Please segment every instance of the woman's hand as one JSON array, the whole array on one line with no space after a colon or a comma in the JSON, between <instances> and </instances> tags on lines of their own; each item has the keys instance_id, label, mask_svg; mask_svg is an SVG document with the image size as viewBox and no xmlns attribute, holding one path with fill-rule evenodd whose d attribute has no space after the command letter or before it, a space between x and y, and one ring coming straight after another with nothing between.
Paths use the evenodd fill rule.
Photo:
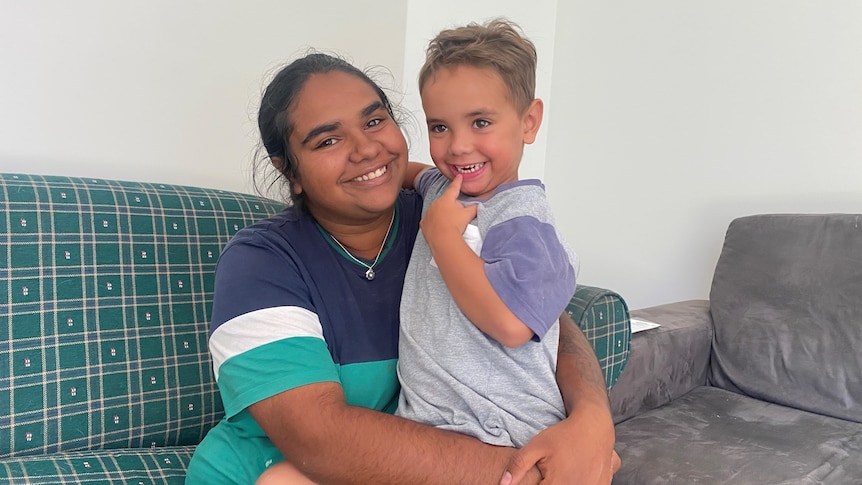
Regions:
<instances>
[{"instance_id":1,"label":"woman's hand","mask_svg":"<svg viewBox=\"0 0 862 485\"><path fill-rule=\"evenodd\" d=\"M516 453L501 481L502 485L518 485L524 473L535 465L543 475L543 484L560 483L574 483L592 485L609 485L613 474L621 467L620 459L613 449L615 438L613 422L604 377L592 346L566 312L560 315L560 341L556 377L566 407L568 418L538 434L523 448Z\"/></svg>"},{"instance_id":2,"label":"woman's hand","mask_svg":"<svg viewBox=\"0 0 862 485\"><path fill-rule=\"evenodd\" d=\"M540 471L543 477L541 484L610 484L612 476L620 467L620 459L613 449L614 441L613 426L610 414L606 406L595 406L583 404L565 420L542 431L516 453L506 473L501 481L501 485L515 485L522 484L521 477L535 465Z\"/></svg>"}]
</instances>

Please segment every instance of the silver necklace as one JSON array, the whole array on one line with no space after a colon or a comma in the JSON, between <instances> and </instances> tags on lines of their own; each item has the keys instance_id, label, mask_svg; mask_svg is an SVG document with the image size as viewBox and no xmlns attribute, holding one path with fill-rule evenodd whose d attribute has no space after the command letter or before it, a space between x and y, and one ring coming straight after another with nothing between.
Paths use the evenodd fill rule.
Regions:
<instances>
[{"instance_id":1,"label":"silver necklace","mask_svg":"<svg viewBox=\"0 0 862 485\"><path fill-rule=\"evenodd\" d=\"M369 282L375 278L375 273L373 269L380 257L385 246L394 221L395 214L393 209L393 214L387 231L380 248L373 262L369 265L361 260L352 255L352 253L330 233L327 230L327 233L338 246L355 262L367 268L365 275L366 278Z\"/></svg>"}]
</instances>

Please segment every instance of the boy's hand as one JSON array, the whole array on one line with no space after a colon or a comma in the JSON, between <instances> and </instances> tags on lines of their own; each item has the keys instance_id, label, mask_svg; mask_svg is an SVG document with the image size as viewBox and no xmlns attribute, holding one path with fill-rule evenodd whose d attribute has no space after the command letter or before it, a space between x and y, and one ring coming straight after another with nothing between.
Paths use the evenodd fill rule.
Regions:
<instances>
[{"instance_id":1,"label":"boy's hand","mask_svg":"<svg viewBox=\"0 0 862 485\"><path fill-rule=\"evenodd\" d=\"M434 242L449 240L455 235L460 239L468 224L477 216L477 204L471 204L464 206L457 198L460 193L462 175L456 175L449 186L439 198L430 205L420 223L421 230L433 252L434 248Z\"/></svg>"}]
</instances>

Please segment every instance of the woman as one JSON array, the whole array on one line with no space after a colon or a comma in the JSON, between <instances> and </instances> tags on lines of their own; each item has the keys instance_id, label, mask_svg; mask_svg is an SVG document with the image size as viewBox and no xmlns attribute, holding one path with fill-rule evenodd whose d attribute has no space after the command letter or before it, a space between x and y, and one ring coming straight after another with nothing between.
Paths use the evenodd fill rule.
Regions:
<instances>
[{"instance_id":1,"label":"woman","mask_svg":"<svg viewBox=\"0 0 862 485\"><path fill-rule=\"evenodd\" d=\"M210 342L216 376L225 406L226 418L212 429L198 448L188 470L187 483L252 483L272 464L288 463L317 483L407 484L420 483L508 483L507 466L516 481L527 474L523 483L555 482L610 483L613 430L603 379L589 345L569 320L564 318L557 375L570 418L538 435L522 450L486 445L470 437L435 429L392 416L399 392L395 371L401 287L420 218L421 200L413 193L400 190L408 171L406 143L384 92L362 72L342 60L323 54L312 54L291 63L276 75L263 96L259 116L262 141L272 162L289 185L293 206L280 214L240 231L223 251L217 268Z\"/></svg>"}]
</instances>

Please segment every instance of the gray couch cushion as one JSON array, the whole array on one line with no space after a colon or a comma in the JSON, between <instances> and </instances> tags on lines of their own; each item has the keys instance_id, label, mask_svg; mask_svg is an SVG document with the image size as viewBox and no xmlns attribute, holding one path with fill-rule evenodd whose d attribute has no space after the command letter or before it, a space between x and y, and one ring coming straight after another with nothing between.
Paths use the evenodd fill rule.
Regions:
<instances>
[{"instance_id":1,"label":"gray couch cushion","mask_svg":"<svg viewBox=\"0 0 862 485\"><path fill-rule=\"evenodd\" d=\"M859 484L862 476L862 425L768 403L717 388L703 386L665 406L637 416L616 426L616 449L622 458L622 469L614 476L613 485L682 484L758 485L767 484L783 485L816 484L843 485Z\"/></svg>"},{"instance_id":2,"label":"gray couch cushion","mask_svg":"<svg viewBox=\"0 0 862 485\"><path fill-rule=\"evenodd\" d=\"M633 416L668 403L706 382L712 336L712 325L710 320L708 302L703 300L691 300L633 311L632 315L651 321L661 323L660 327L632 335L628 363L618 382L610 391L610 402L615 422L620 422Z\"/></svg>"},{"instance_id":3,"label":"gray couch cushion","mask_svg":"<svg viewBox=\"0 0 862 485\"><path fill-rule=\"evenodd\" d=\"M740 218L730 224L714 276L710 297L715 336L709 380L713 385L768 401L831 416L862 422L862 339L862 215L763 215Z\"/></svg>"}]
</instances>

